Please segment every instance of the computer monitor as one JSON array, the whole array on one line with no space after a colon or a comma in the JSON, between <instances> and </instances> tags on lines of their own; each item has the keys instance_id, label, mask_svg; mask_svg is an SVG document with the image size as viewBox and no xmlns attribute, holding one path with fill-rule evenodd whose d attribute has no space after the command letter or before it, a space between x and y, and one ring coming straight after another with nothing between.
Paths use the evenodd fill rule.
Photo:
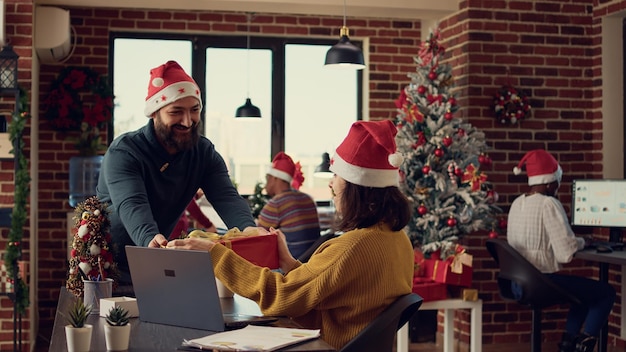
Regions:
<instances>
[{"instance_id":1,"label":"computer monitor","mask_svg":"<svg viewBox=\"0 0 626 352\"><path fill-rule=\"evenodd\" d=\"M614 232L621 232L621 228L626 228L626 179L579 179L572 182L572 195L571 224L574 226L580 226L603 227L609 228Z\"/></svg>"}]
</instances>

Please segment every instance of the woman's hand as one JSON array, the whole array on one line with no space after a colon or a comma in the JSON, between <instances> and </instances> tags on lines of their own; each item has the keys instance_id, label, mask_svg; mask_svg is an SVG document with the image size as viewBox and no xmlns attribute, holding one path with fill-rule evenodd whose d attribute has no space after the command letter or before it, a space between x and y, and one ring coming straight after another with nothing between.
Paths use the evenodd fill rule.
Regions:
<instances>
[{"instance_id":1,"label":"woman's hand","mask_svg":"<svg viewBox=\"0 0 626 352\"><path fill-rule=\"evenodd\" d=\"M157 248L162 248L167 246L168 242L168 241L162 234L158 234L154 236L154 237L149 243L148 247Z\"/></svg>"},{"instance_id":2,"label":"woman's hand","mask_svg":"<svg viewBox=\"0 0 626 352\"><path fill-rule=\"evenodd\" d=\"M279 266L285 275L297 264L297 260L292 256L288 248L285 234L280 230L274 229L270 229L270 234L277 234L278 238L278 246Z\"/></svg>"},{"instance_id":3,"label":"woman's hand","mask_svg":"<svg viewBox=\"0 0 626 352\"><path fill-rule=\"evenodd\" d=\"M194 250L210 251L214 246L216 242L207 239L197 238L187 238L183 239L179 239L173 240L167 243L167 248L179 249Z\"/></svg>"}]
</instances>

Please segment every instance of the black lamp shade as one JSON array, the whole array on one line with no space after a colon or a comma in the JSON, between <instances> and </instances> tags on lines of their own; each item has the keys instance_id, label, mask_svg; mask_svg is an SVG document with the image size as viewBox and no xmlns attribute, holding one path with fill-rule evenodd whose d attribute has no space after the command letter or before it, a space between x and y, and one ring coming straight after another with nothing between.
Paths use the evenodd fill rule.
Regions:
<instances>
[{"instance_id":1,"label":"black lamp shade","mask_svg":"<svg viewBox=\"0 0 626 352\"><path fill-rule=\"evenodd\" d=\"M17 64L19 56L13 51L11 46L4 46L0 52L0 90L14 90L18 89L18 64Z\"/></svg>"},{"instance_id":2,"label":"black lamp shade","mask_svg":"<svg viewBox=\"0 0 626 352\"><path fill-rule=\"evenodd\" d=\"M330 158L329 154L325 152L325 153L322 154L322 163L317 166L314 171L314 176L318 177L327 178L328 178L332 177L333 173L329 170L330 164Z\"/></svg>"},{"instance_id":3,"label":"black lamp shade","mask_svg":"<svg viewBox=\"0 0 626 352\"><path fill-rule=\"evenodd\" d=\"M235 117L254 117L259 118L261 117L261 113L259 108L251 103L251 99L247 97L245 104L237 108L236 112Z\"/></svg>"},{"instance_id":4,"label":"black lamp shade","mask_svg":"<svg viewBox=\"0 0 626 352\"><path fill-rule=\"evenodd\" d=\"M329 49L326 55L325 64L326 67L333 67L363 69L365 66L363 53L360 48L351 43L347 35L341 35L339 42Z\"/></svg>"}]
</instances>

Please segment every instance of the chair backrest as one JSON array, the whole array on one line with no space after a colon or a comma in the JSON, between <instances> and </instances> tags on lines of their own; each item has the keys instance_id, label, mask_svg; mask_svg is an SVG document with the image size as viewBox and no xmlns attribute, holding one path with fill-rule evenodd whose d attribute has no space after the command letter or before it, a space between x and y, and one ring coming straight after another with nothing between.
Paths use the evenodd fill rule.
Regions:
<instances>
[{"instance_id":1,"label":"chair backrest","mask_svg":"<svg viewBox=\"0 0 626 352\"><path fill-rule=\"evenodd\" d=\"M499 266L498 283L500 294L502 298L516 301L521 304L536 308L542 308L558 304L571 303L580 304L579 300L552 282L547 276L542 273L531 263L504 240L500 239L488 239L486 245L488 250L491 255ZM521 296L514 294L511 286L513 282L521 289Z\"/></svg>"},{"instance_id":2,"label":"chair backrest","mask_svg":"<svg viewBox=\"0 0 626 352\"><path fill-rule=\"evenodd\" d=\"M304 263L308 261L317 248L326 241L336 237L339 236L333 232L329 232L320 236L312 245L297 258L300 262Z\"/></svg>"},{"instance_id":3,"label":"chair backrest","mask_svg":"<svg viewBox=\"0 0 626 352\"><path fill-rule=\"evenodd\" d=\"M417 311L422 303L423 299L418 295L414 293L410 293L399 298L389 306L356 336L341 349L341 352L361 352L365 351L388 352L392 351L394 344L397 330L407 323Z\"/></svg>"}]
</instances>

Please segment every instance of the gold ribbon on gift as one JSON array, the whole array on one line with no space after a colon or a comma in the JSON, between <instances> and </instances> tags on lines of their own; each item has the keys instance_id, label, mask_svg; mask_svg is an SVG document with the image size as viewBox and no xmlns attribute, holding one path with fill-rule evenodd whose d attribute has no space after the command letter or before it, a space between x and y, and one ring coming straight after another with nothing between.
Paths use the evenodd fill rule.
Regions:
<instances>
[{"instance_id":1,"label":"gold ribbon on gift","mask_svg":"<svg viewBox=\"0 0 626 352\"><path fill-rule=\"evenodd\" d=\"M455 254L448 258L448 260L452 259L451 262L450 269L452 273L461 274L463 273L463 265L470 267L472 266L473 259L472 255L466 253L464 247L457 245L456 249Z\"/></svg>"}]
</instances>

